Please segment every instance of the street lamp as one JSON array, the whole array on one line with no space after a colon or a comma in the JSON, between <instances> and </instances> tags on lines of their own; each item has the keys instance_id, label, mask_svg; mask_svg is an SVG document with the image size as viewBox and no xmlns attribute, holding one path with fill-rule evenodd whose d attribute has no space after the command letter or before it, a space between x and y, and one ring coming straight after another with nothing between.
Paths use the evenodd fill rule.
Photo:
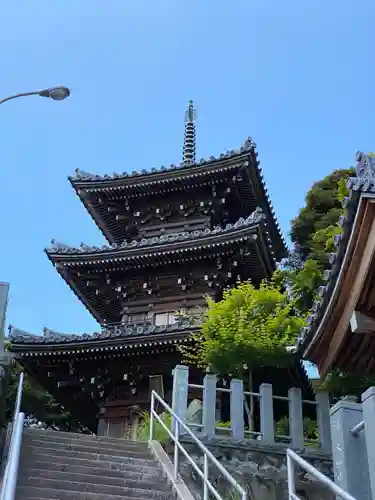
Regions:
<instances>
[{"instance_id":1,"label":"street lamp","mask_svg":"<svg viewBox=\"0 0 375 500\"><path fill-rule=\"evenodd\" d=\"M16 94L5 98L0 101L0 105L7 101L17 98L27 96L36 95L44 97L50 98L57 101L62 100L70 96L70 89L66 87L62 86L53 87L39 91L36 91Z\"/></svg>"}]
</instances>

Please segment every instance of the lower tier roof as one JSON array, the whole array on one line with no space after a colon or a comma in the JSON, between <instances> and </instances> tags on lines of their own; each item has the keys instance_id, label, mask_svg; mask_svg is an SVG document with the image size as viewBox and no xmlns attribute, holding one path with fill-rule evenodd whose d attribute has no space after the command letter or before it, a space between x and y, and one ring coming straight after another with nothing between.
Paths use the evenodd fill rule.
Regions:
<instances>
[{"instance_id":1,"label":"lower tier roof","mask_svg":"<svg viewBox=\"0 0 375 500\"><path fill-rule=\"evenodd\" d=\"M72 413L75 419L95 432L101 408L116 406L121 409L138 407L142 410L149 410L150 401L149 376L162 375L166 400L170 401L172 386L172 369L181 362L181 355L176 348L176 343L166 343L132 350L99 350L93 349L89 352L68 350L62 351L54 348L40 356L29 355L19 352L14 353L16 359L33 378L54 397L68 411ZM254 390L263 382L272 383L275 396L287 396L289 387L301 387L303 400L313 400L313 391L304 368L296 356L292 363L286 368L265 367L253 372ZM204 373L196 369L192 369L193 383L202 383ZM283 400L281 411L286 414L287 408ZM133 386L137 386L137 393L132 392ZM275 400L276 405L280 402Z\"/></svg>"},{"instance_id":2,"label":"lower tier roof","mask_svg":"<svg viewBox=\"0 0 375 500\"><path fill-rule=\"evenodd\" d=\"M35 335L10 326L9 338L11 342L9 349L20 357L36 356L67 355L75 353L102 353L110 351L116 352L127 351L131 354L140 350L147 350L156 347L160 348L183 342L193 333L197 331L198 327L193 325L187 320L169 325L155 326L151 325L139 326L120 326L104 329L100 332L89 334L65 334L53 331L45 328L42 335Z\"/></svg>"}]
</instances>

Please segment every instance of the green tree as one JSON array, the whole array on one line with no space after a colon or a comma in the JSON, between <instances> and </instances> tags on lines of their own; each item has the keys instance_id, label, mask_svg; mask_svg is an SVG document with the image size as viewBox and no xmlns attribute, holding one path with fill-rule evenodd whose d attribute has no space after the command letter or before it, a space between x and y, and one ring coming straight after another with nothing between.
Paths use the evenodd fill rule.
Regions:
<instances>
[{"instance_id":1,"label":"green tree","mask_svg":"<svg viewBox=\"0 0 375 500\"><path fill-rule=\"evenodd\" d=\"M345 181L348 176L354 175L354 169L337 170L322 180L314 184L307 194L305 206L301 209L298 216L292 221L291 238L294 244L294 248L291 255L282 269L278 273L277 279L289 288L296 302L296 308L303 314L309 311L314 300L319 286L323 284L323 271L329 267L328 260L329 254L335 251L334 240L335 236L341 232L338 222L340 216L345 215L345 211L342 207L342 201L349 193ZM362 377L337 370L333 370L320 385L320 388L329 391L335 398L350 394L358 396L371 385L375 385L375 377Z\"/></svg>"},{"instance_id":2,"label":"green tree","mask_svg":"<svg viewBox=\"0 0 375 500\"><path fill-rule=\"evenodd\" d=\"M208 309L202 325L201 331L196 335L196 342L190 347L181 347L186 362L210 369L222 375L229 374L237 376L248 381L249 391L253 390L252 377L252 372L262 366L285 366L292 362L293 357L287 348L293 345L296 337L305 323L305 318L294 314L294 301L290 299L286 291L282 292L275 281L264 281L258 290L248 281L239 284L234 288L225 291L221 301L217 302L208 297L207 301ZM252 422L253 410L253 403L247 408L250 427Z\"/></svg>"},{"instance_id":3,"label":"green tree","mask_svg":"<svg viewBox=\"0 0 375 500\"><path fill-rule=\"evenodd\" d=\"M321 382L319 389L326 390L336 397L342 397L346 395L353 395L358 397L367 389L372 386L375 386L375 377L367 376L359 376L355 374L348 373L335 369L329 373L325 380Z\"/></svg>"},{"instance_id":4,"label":"green tree","mask_svg":"<svg viewBox=\"0 0 375 500\"><path fill-rule=\"evenodd\" d=\"M25 372L24 378L21 409L29 419L31 418L38 422L42 422L45 426L62 430L70 430L80 432L86 432L86 430L72 417L70 413L65 411L63 407L45 390L38 384ZM19 382L19 376L22 368L18 363L14 362L11 369L10 379L8 387L7 402L7 418L12 419L16 399Z\"/></svg>"},{"instance_id":5,"label":"green tree","mask_svg":"<svg viewBox=\"0 0 375 500\"><path fill-rule=\"evenodd\" d=\"M322 180L315 183L308 192L305 198L305 206L300 210L298 215L291 223L291 230L290 235L296 251L298 251L303 261L309 258L316 259L319 263L326 264L326 256L319 237L315 234L322 230L324 231L337 226L337 222L342 210L341 202L345 194L345 179L354 174L354 169L346 169L344 170L336 170Z\"/></svg>"},{"instance_id":6,"label":"green tree","mask_svg":"<svg viewBox=\"0 0 375 500\"><path fill-rule=\"evenodd\" d=\"M329 267L328 258L330 253L335 251L334 238L342 230L338 224L339 218L343 214L342 201L348 194L345 181L347 177L354 174L353 168L346 170L337 170L322 180L314 184L307 194L304 207L300 210L299 215L291 222L291 237L293 244L293 248L288 258L282 264L275 278L290 290L296 302L296 308L302 315L310 310L320 286L324 283L323 274L325 269Z\"/></svg>"}]
</instances>

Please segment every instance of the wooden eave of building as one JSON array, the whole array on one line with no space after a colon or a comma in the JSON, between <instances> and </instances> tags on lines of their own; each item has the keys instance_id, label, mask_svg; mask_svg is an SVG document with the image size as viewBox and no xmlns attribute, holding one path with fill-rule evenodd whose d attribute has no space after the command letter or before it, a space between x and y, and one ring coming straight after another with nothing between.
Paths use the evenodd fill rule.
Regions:
<instances>
[{"instance_id":1,"label":"wooden eave of building","mask_svg":"<svg viewBox=\"0 0 375 500\"><path fill-rule=\"evenodd\" d=\"M135 365L147 370L151 365L151 372L160 371L166 377L170 377L172 368L180 361L181 357L176 344L169 344L151 352L146 350L130 353L125 350L119 351L91 351L87 352L62 350L57 351L53 345L48 353L41 354L29 350L29 346L23 346L27 351L13 351L17 360L31 376L47 390L80 422L96 432L97 420L99 415L104 415L99 411L103 404L106 409L113 407L118 415L118 408L123 408L132 404L132 400L126 399L98 398L97 383L104 384L107 393L110 388L123 383L118 374L131 373ZM289 387L301 387L303 399L309 400L313 399L313 392L304 368L297 356L294 363L287 367L277 368L264 367L254 372L254 387L258 388L260 384L265 382L273 384L274 395L285 396ZM136 397L135 403L142 401L145 407L149 408L149 394L145 393ZM285 412L284 402L278 401L276 407L276 411ZM163 362L163 367L155 365L156 356ZM200 390L195 396L192 390L189 398L201 397ZM197 383L202 383L203 373L198 374ZM107 366L111 367L110 376L106 370ZM171 387L171 381L165 380L167 386ZM90 393L91 385L95 393ZM128 356L134 356L132 360Z\"/></svg>"},{"instance_id":2,"label":"wooden eave of building","mask_svg":"<svg viewBox=\"0 0 375 500\"><path fill-rule=\"evenodd\" d=\"M364 375L375 373L375 205L375 179L372 175L373 158L358 152L357 157L357 177L348 179L348 185L351 189L350 195L345 201L346 214L339 219L343 231L334 239L338 251L330 256L331 269L327 270L325 274L327 284L319 290L320 298L314 303L313 312L309 319L309 326L304 328L298 341L298 347L304 358L309 359L317 365L321 376L324 377L333 369Z\"/></svg>"},{"instance_id":3,"label":"wooden eave of building","mask_svg":"<svg viewBox=\"0 0 375 500\"><path fill-rule=\"evenodd\" d=\"M92 247L84 244L79 247L71 247L53 244L52 248L46 248L45 252L53 264L64 264L68 267L78 266L82 263L103 263L109 261L118 262L132 260L144 260L164 255L195 252L207 248L224 246L243 239L251 239L257 242L259 235L264 235L269 254L275 255L267 229L264 224L264 218L256 218L253 213L248 219L242 219L233 225L228 225L223 229L218 227L211 230L207 229L190 232L170 234L152 238L137 240L130 242L124 242L120 245L114 244L110 246Z\"/></svg>"},{"instance_id":4,"label":"wooden eave of building","mask_svg":"<svg viewBox=\"0 0 375 500\"><path fill-rule=\"evenodd\" d=\"M247 177L242 190L242 196L256 200L256 204L264 210L270 225L270 231L278 261L287 254L286 245L281 233L263 177L255 149L255 143L250 142L239 150L223 154L218 158L213 157L209 160L202 159L200 163L187 166L183 164L179 167L172 165L168 168L152 171L145 171L101 176L78 171L74 177L68 177L71 183L81 201L109 243L119 243L118 231L109 220L107 214L100 209L99 197L105 193L113 199L125 193L126 197L133 197L148 196L157 194L162 195L175 191L186 190L190 182L192 187L212 182L219 173L226 172L241 168Z\"/></svg>"},{"instance_id":5,"label":"wooden eave of building","mask_svg":"<svg viewBox=\"0 0 375 500\"><path fill-rule=\"evenodd\" d=\"M16 359L32 357L53 357L80 356L85 358L92 358L111 355L116 357L125 356L136 356L151 353L155 348L159 351L176 347L180 344L190 342L191 335L198 331L199 326L186 323L177 324L155 327L145 325L136 327L126 326L121 326L94 334L72 335L54 333L47 336L18 333L16 328L11 334L9 350L14 353Z\"/></svg>"},{"instance_id":6,"label":"wooden eave of building","mask_svg":"<svg viewBox=\"0 0 375 500\"><path fill-rule=\"evenodd\" d=\"M179 264L198 259L223 255L233 251L233 245L250 247L255 250L247 257L249 269L252 268L256 274L262 269L262 276L271 276L276 264L264 220L264 214L256 212L247 219L240 220L234 225L228 225L225 229L217 228L213 230L208 229L175 235L150 239L155 245L142 244L142 240L121 248L114 248L106 247L94 250L86 246L76 249L63 247L47 250L47 254L59 273L92 315L101 324L118 324L122 321L118 312L112 312L104 315L99 306L101 299L94 292L82 287L71 274L75 270L83 273L87 266L98 266L101 272L112 272L112 268L133 270L140 269L143 273L147 267L171 265L173 263Z\"/></svg>"},{"instance_id":7,"label":"wooden eave of building","mask_svg":"<svg viewBox=\"0 0 375 500\"><path fill-rule=\"evenodd\" d=\"M179 344L189 340L180 338L172 342L170 337L167 341L157 341L152 344L140 343L133 349L119 348L107 349L103 346L99 349L63 349L55 344L48 347L48 351L35 350L32 346L28 345L13 347L14 356L28 374L50 393L66 410L70 411L77 421L96 432L98 419L101 406L129 406L129 400L113 400L110 394L113 388L124 384L123 373L134 373L134 369L142 368L142 373L148 369L170 375L173 367L178 363L181 356L177 348ZM144 404L149 408L149 394L145 394ZM104 388L107 394L104 399L100 393ZM137 397L137 404L141 400ZM93 344L97 345L94 339Z\"/></svg>"}]
</instances>

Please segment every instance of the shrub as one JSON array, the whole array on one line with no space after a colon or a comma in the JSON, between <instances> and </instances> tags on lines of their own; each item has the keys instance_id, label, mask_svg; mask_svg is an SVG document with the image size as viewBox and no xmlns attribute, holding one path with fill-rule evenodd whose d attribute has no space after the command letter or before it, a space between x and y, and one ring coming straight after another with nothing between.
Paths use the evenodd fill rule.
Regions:
<instances>
[{"instance_id":1,"label":"shrub","mask_svg":"<svg viewBox=\"0 0 375 500\"><path fill-rule=\"evenodd\" d=\"M136 429L136 441L148 441L149 438L151 418L149 413L145 411L141 416L141 420ZM169 439L169 436L165 428L154 418L153 427L153 439L162 443L163 444L167 443ZM168 413L163 413L159 415L159 416L162 421L167 428L171 430L172 416Z\"/></svg>"}]
</instances>

